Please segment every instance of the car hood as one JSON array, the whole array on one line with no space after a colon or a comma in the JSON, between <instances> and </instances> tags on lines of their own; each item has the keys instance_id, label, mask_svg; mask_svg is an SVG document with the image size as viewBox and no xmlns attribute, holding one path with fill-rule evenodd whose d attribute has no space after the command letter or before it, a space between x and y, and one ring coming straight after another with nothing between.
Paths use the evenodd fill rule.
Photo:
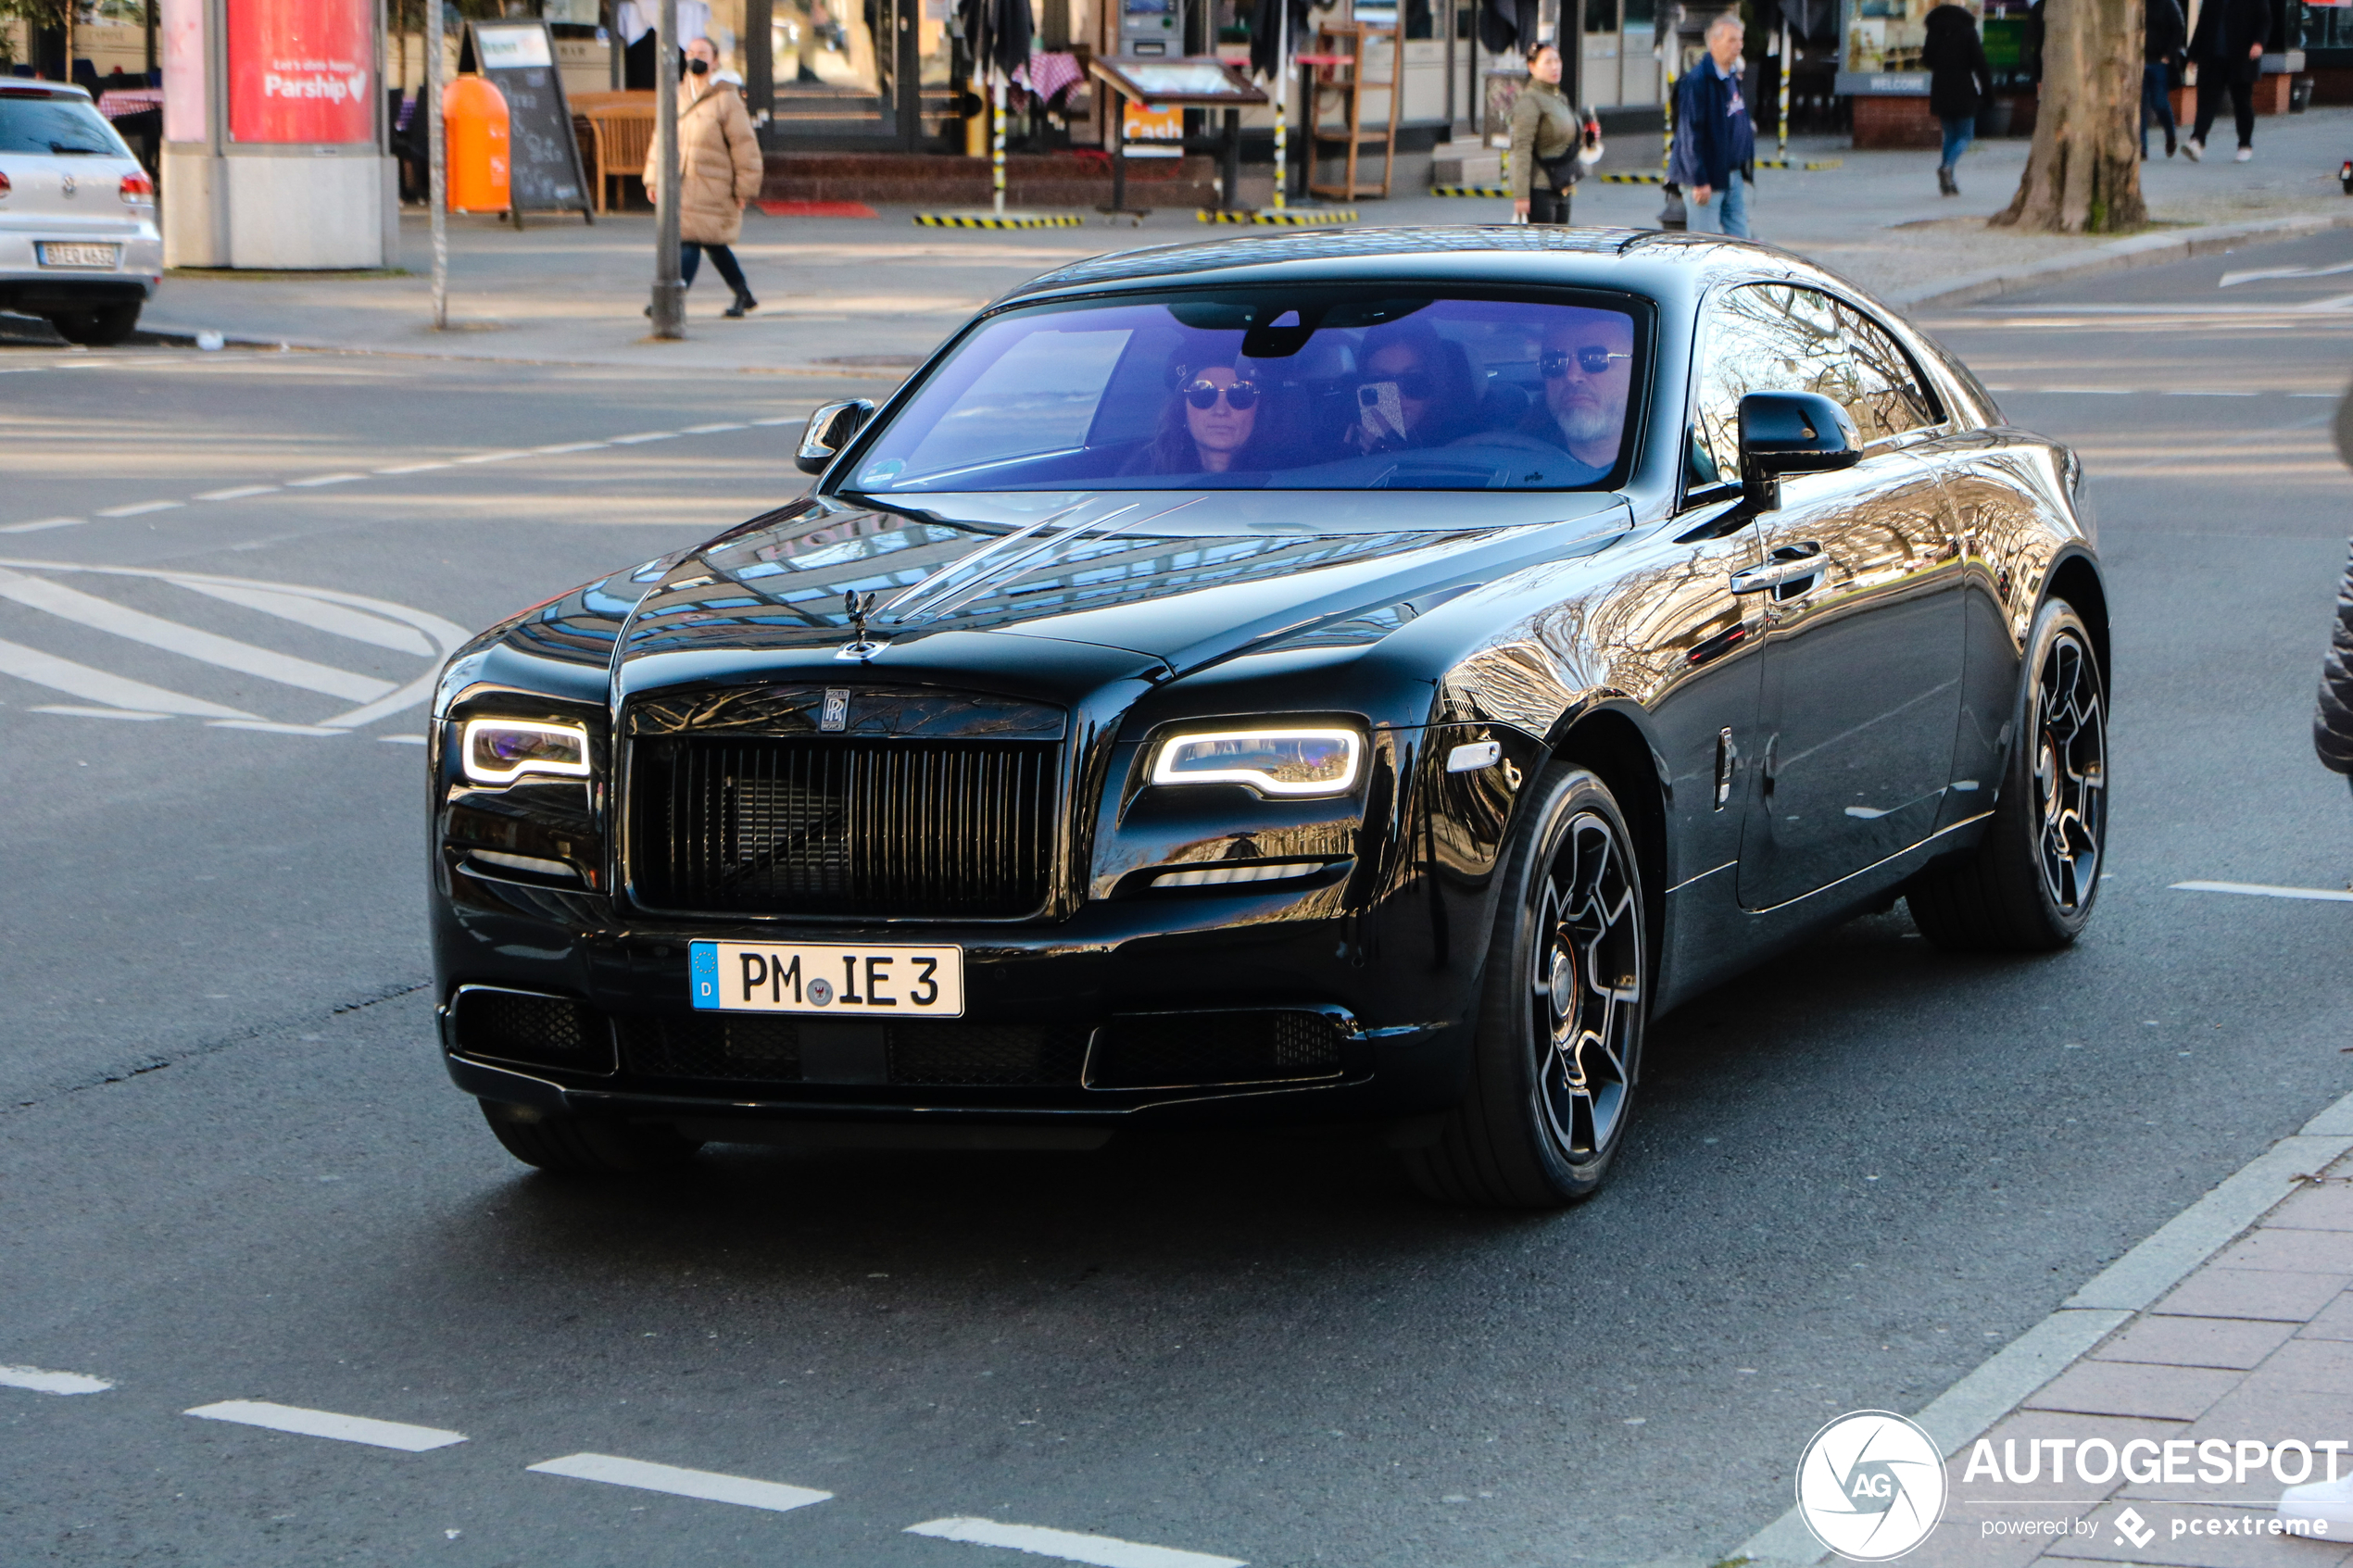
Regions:
<instances>
[{"instance_id":1,"label":"car hood","mask_svg":"<svg viewBox=\"0 0 2353 1568\"><path fill-rule=\"evenodd\" d=\"M1629 509L1617 495L1301 494L1149 491L1072 495L925 495L920 508L818 495L755 520L673 558L618 629L611 665L618 696L698 680L735 680L803 665L884 681L943 662L1017 662L1047 652L1037 640L1116 652L1142 676L1176 676L1336 621L1599 547L1629 526ZM998 648L994 657L976 653L976 636Z\"/></svg>"}]
</instances>

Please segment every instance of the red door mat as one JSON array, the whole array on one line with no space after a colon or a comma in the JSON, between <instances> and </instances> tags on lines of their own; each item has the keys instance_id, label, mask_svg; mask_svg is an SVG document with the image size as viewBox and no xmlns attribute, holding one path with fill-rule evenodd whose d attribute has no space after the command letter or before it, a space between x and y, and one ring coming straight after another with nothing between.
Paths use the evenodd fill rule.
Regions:
<instances>
[{"instance_id":1,"label":"red door mat","mask_svg":"<svg viewBox=\"0 0 2353 1568\"><path fill-rule=\"evenodd\" d=\"M829 218L875 219L880 216L875 209L865 203L854 201L818 201L761 200L755 204L764 215L774 216Z\"/></svg>"}]
</instances>

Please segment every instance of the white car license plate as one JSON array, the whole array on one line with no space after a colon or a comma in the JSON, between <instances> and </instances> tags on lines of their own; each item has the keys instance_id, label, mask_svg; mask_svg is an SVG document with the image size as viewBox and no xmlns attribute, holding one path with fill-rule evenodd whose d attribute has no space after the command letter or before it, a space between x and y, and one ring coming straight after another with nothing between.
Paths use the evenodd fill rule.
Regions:
<instances>
[{"instance_id":1,"label":"white car license plate","mask_svg":"<svg viewBox=\"0 0 2353 1568\"><path fill-rule=\"evenodd\" d=\"M119 264L120 246L113 244L44 242L37 245L40 266L53 268L96 269L114 270Z\"/></svg>"},{"instance_id":2,"label":"white car license plate","mask_svg":"<svg viewBox=\"0 0 2353 1568\"><path fill-rule=\"evenodd\" d=\"M695 942L690 945L690 992L696 1010L887 1017L956 1018L963 1012L962 950L954 946L783 945Z\"/></svg>"}]
</instances>

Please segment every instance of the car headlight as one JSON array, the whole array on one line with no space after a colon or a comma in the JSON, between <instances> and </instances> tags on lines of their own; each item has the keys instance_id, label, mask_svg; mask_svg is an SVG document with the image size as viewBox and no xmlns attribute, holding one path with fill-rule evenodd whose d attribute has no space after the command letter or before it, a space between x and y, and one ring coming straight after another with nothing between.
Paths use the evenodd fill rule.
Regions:
<instances>
[{"instance_id":1,"label":"car headlight","mask_svg":"<svg viewBox=\"0 0 2353 1568\"><path fill-rule=\"evenodd\" d=\"M478 718L465 721L461 747L463 772L471 784L505 784L525 775L587 777L591 772L586 728L583 725L503 719Z\"/></svg>"},{"instance_id":2,"label":"car headlight","mask_svg":"<svg viewBox=\"0 0 2353 1568\"><path fill-rule=\"evenodd\" d=\"M1274 797L1293 797L1340 795L1354 788L1361 763L1363 739L1350 729L1287 727L1188 734L1162 741L1151 773L1153 784L1243 784Z\"/></svg>"}]
</instances>

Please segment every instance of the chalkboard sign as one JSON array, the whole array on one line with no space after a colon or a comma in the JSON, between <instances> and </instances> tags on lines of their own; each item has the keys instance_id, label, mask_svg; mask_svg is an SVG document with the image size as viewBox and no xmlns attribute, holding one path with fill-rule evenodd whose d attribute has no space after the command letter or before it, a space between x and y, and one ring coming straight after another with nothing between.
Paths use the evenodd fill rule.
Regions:
<instances>
[{"instance_id":1,"label":"chalkboard sign","mask_svg":"<svg viewBox=\"0 0 2353 1568\"><path fill-rule=\"evenodd\" d=\"M467 52L472 59L460 61L460 70L471 63L501 91L510 110L510 182L511 209L519 227L525 211L578 211L593 224L590 197L567 98L555 63L550 34L544 20L524 21L476 21L470 25Z\"/></svg>"}]
</instances>

